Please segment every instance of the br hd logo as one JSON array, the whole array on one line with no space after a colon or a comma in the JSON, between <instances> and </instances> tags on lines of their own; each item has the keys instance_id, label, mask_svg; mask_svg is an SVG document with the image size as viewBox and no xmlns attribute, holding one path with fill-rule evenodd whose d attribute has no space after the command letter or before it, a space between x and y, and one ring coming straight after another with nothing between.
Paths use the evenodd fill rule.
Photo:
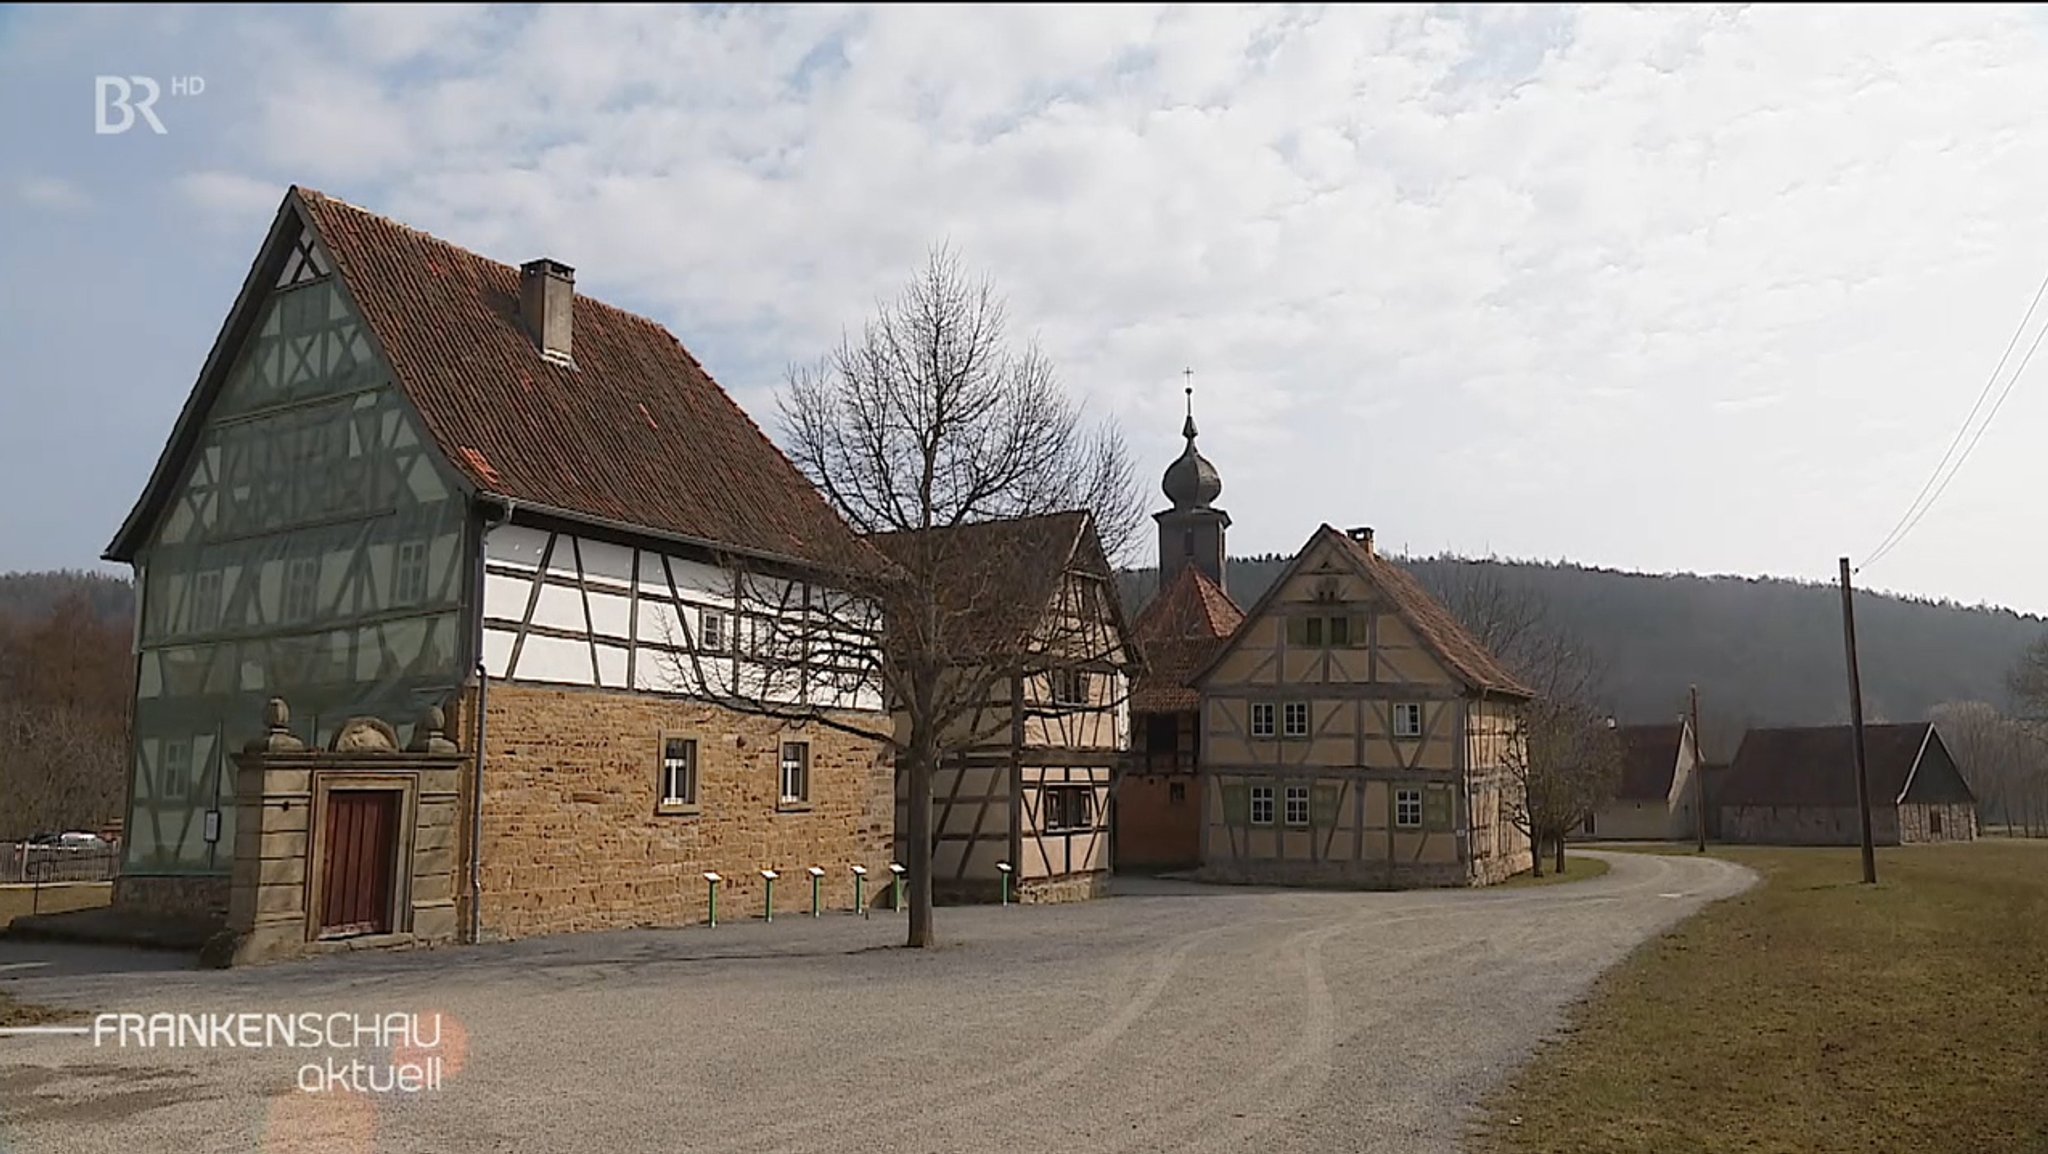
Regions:
<instances>
[{"instance_id":1,"label":"br hd logo","mask_svg":"<svg viewBox=\"0 0 2048 1154\"><path fill-rule=\"evenodd\" d=\"M95 77L96 89L95 134L123 134L133 128L139 116L157 136L167 134L167 128L154 107L165 92L155 78L144 76L129 77L101 75ZM179 97L200 95L205 89L204 78L195 75L170 78L169 95Z\"/></svg>"}]
</instances>

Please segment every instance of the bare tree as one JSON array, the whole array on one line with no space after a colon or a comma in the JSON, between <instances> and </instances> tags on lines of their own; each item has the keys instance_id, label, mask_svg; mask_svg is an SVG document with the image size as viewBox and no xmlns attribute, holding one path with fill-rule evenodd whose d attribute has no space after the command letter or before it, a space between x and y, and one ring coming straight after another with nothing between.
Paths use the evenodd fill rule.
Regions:
<instances>
[{"instance_id":1,"label":"bare tree","mask_svg":"<svg viewBox=\"0 0 2048 1154\"><path fill-rule=\"evenodd\" d=\"M2002 715L1995 707L1983 702L1949 702L1935 708L1929 715L1977 799L1983 824L2031 836L2048 820L2048 731L2037 723Z\"/></svg>"},{"instance_id":2,"label":"bare tree","mask_svg":"<svg viewBox=\"0 0 2048 1154\"><path fill-rule=\"evenodd\" d=\"M1556 624L1545 600L1534 590L1502 581L1496 568L1481 562L1465 562L1437 569L1431 591L1478 642L1508 667L1535 695L1522 711L1503 760L1521 788L1521 802L1509 805L1509 820L1531 840L1534 874L1541 876L1543 850L1551 847L1556 870L1564 869L1566 837L1615 792L1621 775L1622 751L1612 720L1601 707L1604 667L1584 645Z\"/></svg>"},{"instance_id":3,"label":"bare tree","mask_svg":"<svg viewBox=\"0 0 2048 1154\"><path fill-rule=\"evenodd\" d=\"M1109 560L1125 554L1143 518L1142 499L1124 443L1114 427L1088 423L1036 345L1009 346L1004 304L987 281L968 278L952 253L940 248L895 300L881 302L858 336L849 335L819 364L792 368L780 407L784 446L867 545L831 582L806 582L741 558L723 558L744 625L716 655L690 637L670 638L674 682L749 712L856 731L885 741L906 781L910 946L933 945L931 796L934 771L944 760L1010 730L1012 711L990 707L999 697L1014 704L1020 685L1039 686L1020 714L1098 713L1116 704L1097 695L1084 705L1059 703L1051 682L1061 671L1123 670L1127 659L1101 628L1104 610L1116 596ZM845 705L878 700L894 714L894 726L880 733L847 720ZM1061 540L1059 513L1077 513L1084 531ZM975 531L998 520L1021 526L1015 533ZM1076 539L1099 540L1100 548L1074 548ZM1048 567L1047 549L1067 550Z\"/></svg>"},{"instance_id":4,"label":"bare tree","mask_svg":"<svg viewBox=\"0 0 2048 1154\"><path fill-rule=\"evenodd\" d=\"M0 838L14 838L41 831L75 828L97 829L119 814L125 794L126 727L132 704L132 660L127 629L98 617L84 595L74 595L37 620L0 619Z\"/></svg>"}]
</instances>

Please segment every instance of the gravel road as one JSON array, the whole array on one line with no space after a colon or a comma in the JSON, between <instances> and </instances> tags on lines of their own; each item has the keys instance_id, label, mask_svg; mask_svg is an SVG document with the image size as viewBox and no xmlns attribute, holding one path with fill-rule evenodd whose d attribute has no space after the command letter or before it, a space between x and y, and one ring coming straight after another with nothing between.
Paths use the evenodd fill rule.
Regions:
<instances>
[{"instance_id":1,"label":"gravel road","mask_svg":"<svg viewBox=\"0 0 2048 1154\"><path fill-rule=\"evenodd\" d=\"M0 1154L160 1151L424 1151L988 1152L1065 1147L1104 1154L1180 1151L1452 1151L1471 1121L1471 1104L1549 1033L1592 979L1648 936L1755 881L1746 869L1706 858L1611 855L1612 873L1590 881L1534 889L1378 894L1211 888L1168 882L1120 881L1120 896L1077 906L941 909L941 950L902 952L898 917L780 917L775 923L582 935L470 949L344 956L240 971L167 970L164 956L0 941L0 989L24 1000L112 1011L441 1013L442 1087L417 1094L301 1093L295 1086L302 1063L386 1058L376 1051L95 1046L91 1037L0 1038Z\"/></svg>"}]
</instances>

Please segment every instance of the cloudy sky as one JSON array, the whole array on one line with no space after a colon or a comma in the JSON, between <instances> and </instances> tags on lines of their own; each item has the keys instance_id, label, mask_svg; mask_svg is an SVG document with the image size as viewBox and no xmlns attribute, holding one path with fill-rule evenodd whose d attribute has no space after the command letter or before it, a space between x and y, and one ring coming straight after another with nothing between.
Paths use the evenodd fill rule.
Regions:
<instances>
[{"instance_id":1,"label":"cloudy sky","mask_svg":"<svg viewBox=\"0 0 2048 1154\"><path fill-rule=\"evenodd\" d=\"M314 186L511 263L545 253L577 267L579 287L668 324L748 410L766 420L787 363L817 357L943 240L1007 293L1019 339L1035 336L1091 410L1121 421L1150 479L1177 453L1183 367L1193 367L1203 450L1222 470L1234 552L1292 551L1319 522L1373 525L1388 548L1572 560L1625 569L1831 577L1840 554L1861 562L1909 507L1978 397L2048 266L2048 18L2025 8L1118 8L1064 9L0 8L0 569L91 564L140 488L286 186ZM2021 378L1941 502L1863 580L1877 587L2048 612L2044 363ZM164 131L94 132L95 76L152 76Z\"/></svg>"}]
</instances>

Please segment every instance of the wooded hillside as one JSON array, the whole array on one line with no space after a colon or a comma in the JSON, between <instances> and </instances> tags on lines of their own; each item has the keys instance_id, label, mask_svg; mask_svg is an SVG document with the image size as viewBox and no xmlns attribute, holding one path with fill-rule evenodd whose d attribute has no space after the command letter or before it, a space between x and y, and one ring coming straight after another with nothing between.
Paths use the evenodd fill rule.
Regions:
<instances>
[{"instance_id":1,"label":"wooded hillside","mask_svg":"<svg viewBox=\"0 0 2048 1154\"><path fill-rule=\"evenodd\" d=\"M1443 566L1488 566L1505 586L1531 590L1546 600L1556 624L1583 639L1605 667L1604 694L1616 716L1628 723L1675 719L1683 708L1688 684L1699 685L1703 733L1710 757L1726 759L1743 730L1754 725L1828 724L1848 720L1839 592L1832 586L1781 579L1638 574L1566 564L1436 557L1400 560L1429 587L1442 587ZM1857 594L1858 634L1867 720L1919 720L1945 701L1980 701L2010 708L2005 678L2023 649L2048 627L2048 620L2005 610L1871 594ZM1248 610L1287 564L1281 556L1230 561L1228 592ZM1145 568L1121 575L1127 612L1134 616L1153 593L1154 571Z\"/></svg>"}]
</instances>

